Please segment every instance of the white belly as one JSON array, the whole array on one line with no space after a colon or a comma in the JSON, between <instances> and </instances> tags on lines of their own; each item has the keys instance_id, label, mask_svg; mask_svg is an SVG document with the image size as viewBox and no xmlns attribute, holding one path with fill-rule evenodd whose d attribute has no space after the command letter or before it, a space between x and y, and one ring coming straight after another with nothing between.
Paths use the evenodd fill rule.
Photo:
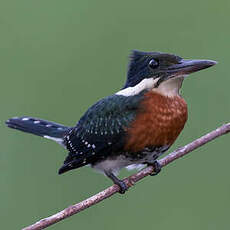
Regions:
<instances>
[{"instance_id":1,"label":"white belly","mask_svg":"<svg viewBox=\"0 0 230 230\"><path fill-rule=\"evenodd\" d=\"M106 172L111 172L116 175L118 175L118 174L121 169L126 167L129 170L138 169L138 170L142 169L145 165L142 163L147 162L152 162L156 154L154 151L153 153L147 154L144 158L136 160L134 160L130 158L128 158L124 155L120 155L107 158L106 159L96 163L93 165L91 166L95 169L103 173Z\"/></svg>"}]
</instances>

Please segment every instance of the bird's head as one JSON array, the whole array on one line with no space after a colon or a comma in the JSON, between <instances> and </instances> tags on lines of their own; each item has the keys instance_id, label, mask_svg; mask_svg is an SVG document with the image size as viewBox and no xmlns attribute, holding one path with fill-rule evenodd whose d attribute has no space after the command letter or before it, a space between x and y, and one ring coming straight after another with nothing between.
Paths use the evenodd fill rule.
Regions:
<instances>
[{"instance_id":1,"label":"bird's head","mask_svg":"<svg viewBox=\"0 0 230 230\"><path fill-rule=\"evenodd\" d=\"M158 52L149 52L133 51L131 55L128 70L127 76L127 80L124 86L122 91L129 94L137 92L141 90L149 89L164 90L170 94L170 90L175 91L180 89L173 89L175 88L180 88L182 84L184 77L192 73L212 66L216 64L216 61L206 60L192 60L184 59L180 57L173 54L164 53Z\"/></svg>"}]
</instances>

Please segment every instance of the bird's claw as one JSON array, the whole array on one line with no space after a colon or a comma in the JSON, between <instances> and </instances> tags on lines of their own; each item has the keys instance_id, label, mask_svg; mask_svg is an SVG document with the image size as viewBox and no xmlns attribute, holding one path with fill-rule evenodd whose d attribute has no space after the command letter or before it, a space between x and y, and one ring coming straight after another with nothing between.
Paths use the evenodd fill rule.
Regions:
<instances>
[{"instance_id":1,"label":"bird's claw","mask_svg":"<svg viewBox=\"0 0 230 230\"><path fill-rule=\"evenodd\" d=\"M162 167L158 161L157 160L152 163L149 163L147 164L153 166L154 170L150 175L151 176L155 176L159 173L160 173Z\"/></svg>"},{"instance_id":2,"label":"bird's claw","mask_svg":"<svg viewBox=\"0 0 230 230\"><path fill-rule=\"evenodd\" d=\"M128 189L128 187L124 181L120 180L115 183L119 186L120 189L119 192L120 194L124 194Z\"/></svg>"}]
</instances>

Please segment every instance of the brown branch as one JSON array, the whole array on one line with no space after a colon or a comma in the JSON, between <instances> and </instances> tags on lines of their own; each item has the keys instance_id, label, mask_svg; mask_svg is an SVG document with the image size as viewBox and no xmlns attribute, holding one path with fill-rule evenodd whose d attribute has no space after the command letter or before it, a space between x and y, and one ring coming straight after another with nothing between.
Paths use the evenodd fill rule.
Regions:
<instances>
[{"instance_id":1,"label":"brown branch","mask_svg":"<svg viewBox=\"0 0 230 230\"><path fill-rule=\"evenodd\" d=\"M25 228L22 230L36 230L43 229L77 213L78 213L89 207L96 204L118 192L120 188L116 185L113 185L101 192L81 202L71 206L51 216L41 220L32 225ZM230 123L228 123L223 125L215 130L201 137L190 143L185 146L178 149L159 160L160 165L163 167L194 150L218 137L229 132L230 132ZM152 166L150 166L137 173L125 179L124 180L128 187L132 186L138 181L152 173L154 170Z\"/></svg>"}]
</instances>

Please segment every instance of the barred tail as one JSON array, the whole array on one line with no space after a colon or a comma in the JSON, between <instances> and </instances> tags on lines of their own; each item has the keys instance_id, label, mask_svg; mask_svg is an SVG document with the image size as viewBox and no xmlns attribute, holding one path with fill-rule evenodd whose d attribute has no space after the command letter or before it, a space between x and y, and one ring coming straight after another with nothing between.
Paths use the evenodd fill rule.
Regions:
<instances>
[{"instance_id":1,"label":"barred tail","mask_svg":"<svg viewBox=\"0 0 230 230\"><path fill-rule=\"evenodd\" d=\"M36 135L47 138L53 140L62 145L63 145L63 138L64 136L68 131L70 127L68 127L52 122L36 118L28 117L16 117L10 119L6 121L6 125L11 128Z\"/></svg>"}]
</instances>

